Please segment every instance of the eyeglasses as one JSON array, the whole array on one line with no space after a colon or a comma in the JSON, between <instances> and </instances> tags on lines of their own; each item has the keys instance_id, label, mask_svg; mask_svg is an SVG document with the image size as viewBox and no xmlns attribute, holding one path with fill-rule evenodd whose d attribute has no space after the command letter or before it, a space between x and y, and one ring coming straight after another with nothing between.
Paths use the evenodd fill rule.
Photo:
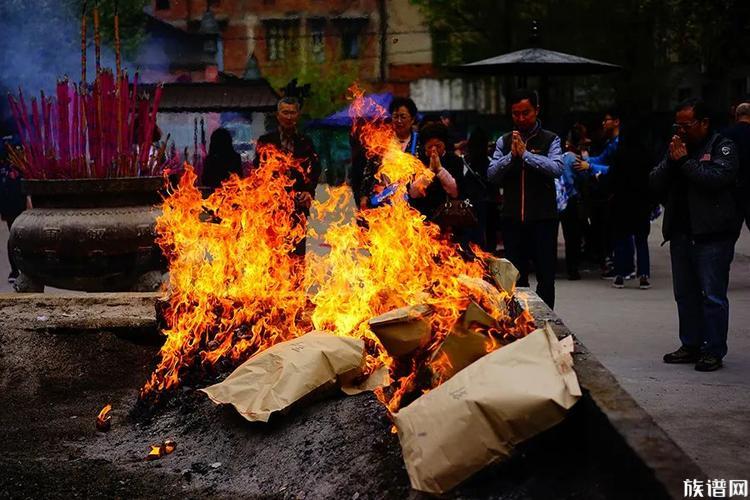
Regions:
<instances>
[{"instance_id":1,"label":"eyeglasses","mask_svg":"<svg viewBox=\"0 0 750 500\"><path fill-rule=\"evenodd\" d=\"M673 123L673 127L676 129L682 130L686 130L692 127L700 121L698 120L693 120L693 121L685 123Z\"/></svg>"},{"instance_id":2,"label":"eyeglasses","mask_svg":"<svg viewBox=\"0 0 750 500\"><path fill-rule=\"evenodd\" d=\"M404 113L397 113L392 115L392 120L397 121L406 121L412 119L411 115Z\"/></svg>"}]
</instances>

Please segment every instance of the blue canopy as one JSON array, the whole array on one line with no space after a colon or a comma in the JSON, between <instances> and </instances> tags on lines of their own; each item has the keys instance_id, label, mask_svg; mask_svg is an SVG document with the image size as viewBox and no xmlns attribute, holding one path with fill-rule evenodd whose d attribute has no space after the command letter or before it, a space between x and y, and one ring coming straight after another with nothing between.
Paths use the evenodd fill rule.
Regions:
<instances>
[{"instance_id":1,"label":"blue canopy","mask_svg":"<svg viewBox=\"0 0 750 500\"><path fill-rule=\"evenodd\" d=\"M351 104L344 108L334 113L325 118L313 120L307 123L307 126L318 127L352 127L352 120L349 114L351 106ZM384 92L383 93L371 94L365 96L368 100L387 110L393 98L392 92ZM368 119L373 119L378 115L374 105L365 107L362 117Z\"/></svg>"}]
</instances>

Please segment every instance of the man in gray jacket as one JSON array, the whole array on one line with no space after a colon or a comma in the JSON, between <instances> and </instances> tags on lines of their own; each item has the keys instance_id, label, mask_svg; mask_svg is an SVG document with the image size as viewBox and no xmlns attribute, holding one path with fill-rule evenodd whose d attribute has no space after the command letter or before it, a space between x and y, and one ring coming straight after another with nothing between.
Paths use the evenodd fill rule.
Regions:
<instances>
[{"instance_id":1,"label":"man in gray jacket","mask_svg":"<svg viewBox=\"0 0 750 500\"><path fill-rule=\"evenodd\" d=\"M555 179L561 176L563 168L561 141L553 132L543 129L538 118L539 108L538 97L534 91L519 90L511 98L511 113L515 129L499 138L487 172L488 180L504 187L503 214L503 236L506 256L519 270L518 286L528 286L528 264L530 260L534 262L537 281L537 293L551 309L555 307L555 273L557 254L557 228L559 224L556 198Z\"/></svg>"},{"instance_id":2,"label":"man in gray jacket","mask_svg":"<svg viewBox=\"0 0 750 500\"><path fill-rule=\"evenodd\" d=\"M680 348L664 356L665 363L695 363L696 371L713 371L722 367L722 359L727 353L727 337L729 314L727 294L730 266L740 225L739 214L733 194L737 179L738 163L735 146L731 141L712 131L706 108L702 101L694 99L681 103L676 110L673 136L666 156L650 173L650 186L658 192L665 207L663 226L664 239L670 243L674 295L678 307Z\"/></svg>"}]
</instances>

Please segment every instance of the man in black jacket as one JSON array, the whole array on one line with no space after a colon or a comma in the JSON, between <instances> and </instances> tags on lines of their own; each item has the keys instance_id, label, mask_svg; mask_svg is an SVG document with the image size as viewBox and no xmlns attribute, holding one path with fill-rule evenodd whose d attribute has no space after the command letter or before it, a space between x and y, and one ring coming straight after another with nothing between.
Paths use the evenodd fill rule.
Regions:
<instances>
[{"instance_id":1,"label":"man in black jacket","mask_svg":"<svg viewBox=\"0 0 750 500\"><path fill-rule=\"evenodd\" d=\"M276 115L279 126L278 130L261 136L257 142L256 151L260 152L263 146L271 145L282 151L290 152L299 168L290 170L288 175L294 183L291 188L295 196L296 212L295 216L298 222L306 225L310 213L310 209L321 172L319 158L315 150L311 139L297 130L297 126L300 115L300 101L294 97L284 97L278 102ZM301 241L296 247L294 253L303 258L305 254L306 238ZM256 154L253 164L256 168L260 161L260 155Z\"/></svg>"},{"instance_id":2,"label":"man in black jacket","mask_svg":"<svg viewBox=\"0 0 750 500\"><path fill-rule=\"evenodd\" d=\"M750 230L750 102L743 102L736 107L736 123L727 129L724 135L736 144L739 166L738 179L736 195L739 208L747 226Z\"/></svg>"},{"instance_id":3,"label":"man in black jacket","mask_svg":"<svg viewBox=\"0 0 750 500\"><path fill-rule=\"evenodd\" d=\"M705 106L702 101L694 99L681 103L676 110L675 124L676 134L672 137L667 155L650 173L650 186L659 193L665 207L663 226L664 239L670 242L674 294L678 309L680 349L664 356L665 363L695 363L696 371L711 371L719 369L727 352L727 337L729 314L727 294L730 266L734 253L734 246L739 228L739 215L733 193L737 178L738 164L735 146L731 141L711 131L710 123Z\"/></svg>"},{"instance_id":4,"label":"man in black jacket","mask_svg":"<svg viewBox=\"0 0 750 500\"><path fill-rule=\"evenodd\" d=\"M504 187L503 216L503 234L506 257L520 270L519 285L528 286L528 263L530 259L534 261L537 280L537 293L550 308L554 308L558 217L556 198L555 179L561 176L563 169L561 141L555 134L542 128L537 118L539 110L538 98L534 91L520 90L511 99L512 119L517 130L507 133L499 138L488 171L488 179Z\"/></svg>"}]
</instances>

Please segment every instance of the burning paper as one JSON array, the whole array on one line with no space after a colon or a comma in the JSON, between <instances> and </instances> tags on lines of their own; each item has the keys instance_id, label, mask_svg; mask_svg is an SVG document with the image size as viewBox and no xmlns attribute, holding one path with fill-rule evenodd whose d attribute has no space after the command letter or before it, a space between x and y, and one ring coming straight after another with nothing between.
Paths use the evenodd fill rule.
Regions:
<instances>
[{"instance_id":1,"label":"burning paper","mask_svg":"<svg viewBox=\"0 0 750 500\"><path fill-rule=\"evenodd\" d=\"M509 260L490 257L485 258L492 277L497 285L504 291L510 295L514 294L516 282L519 276L519 272Z\"/></svg>"},{"instance_id":2,"label":"burning paper","mask_svg":"<svg viewBox=\"0 0 750 500\"><path fill-rule=\"evenodd\" d=\"M166 455L170 454L174 452L176 448L176 443L173 439L168 439L163 441L160 445L150 445L150 450L145 459L147 461L151 461L159 459Z\"/></svg>"},{"instance_id":3,"label":"burning paper","mask_svg":"<svg viewBox=\"0 0 750 500\"><path fill-rule=\"evenodd\" d=\"M498 347L498 341L486 333L489 329L498 327L496 321L476 303L471 302L452 330L445 338L439 348L432 356L432 363L437 379L435 385L450 378L461 370Z\"/></svg>"},{"instance_id":4,"label":"burning paper","mask_svg":"<svg viewBox=\"0 0 750 500\"><path fill-rule=\"evenodd\" d=\"M304 215L296 211L289 173L301 168L290 155L270 147L262 150L260 165L243 178L232 177L205 200L195 185L196 174L188 167L175 192L165 200L162 217L157 222L158 241L170 263L169 303L164 315L166 339L157 368L142 389L140 398L150 401L188 381L196 383L236 367L255 354L318 329L365 343L365 374L387 370L391 388L376 392L391 411L397 411L408 392L408 400L434 388L433 370L434 354L471 302L476 302L494 319L494 327L488 331L490 349L526 335L535 328L528 311L509 311L510 297L482 280L488 272L482 252L479 259L466 260L455 243L441 234L440 227L430 223L405 200L406 185L415 174L431 175L419 160L401 150L392 129L377 118L370 123L355 119L357 133L369 157L382 159L377 178L398 186L388 205L358 212L356 220L346 220L343 215L350 212L351 194L347 187L329 189L328 200L312 204L313 217L335 219L323 236L326 254L308 252L303 263L292 251L305 236ZM382 334L391 327L380 315L401 309L426 308L407 342ZM352 108L356 112L369 102L356 92ZM209 222L200 214L212 214Z\"/></svg>"},{"instance_id":5,"label":"burning paper","mask_svg":"<svg viewBox=\"0 0 750 500\"><path fill-rule=\"evenodd\" d=\"M413 488L432 493L442 493L454 487L490 463L509 457L514 446L560 422L581 395L570 353L561 346L548 323L544 329L536 330L526 337L483 357L394 415L406 466Z\"/></svg>"},{"instance_id":6,"label":"burning paper","mask_svg":"<svg viewBox=\"0 0 750 500\"><path fill-rule=\"evenodd\" d=\"M419 348L424 347L431 338L432 330L429 317L433 312L433 308L428 305L419 305L415 306L409 306L393 310L369 320L369 327L377 337L388 353L392 356L399 357L410 353Z\"/></svg>"},{"instance_id":7,"label":"burning paper","mask_svg":"<svg viewBox=\"0 0 750 500\"><path fill-rule=\"evenodd\" d=\"M164 454L169 454L173 453L176 448L176 443L174 440L168 439L163 442L161 446Z\"/></svg>"},{"instance_id":8,"label":"burning paper","mask_svg":"<svg viewBox=\"0 0 750 500\"><path fill-rule=\"evenodd\" d=\"M216 404L232 404L243 417L250 421L260 421L267 422L271 414L281 411L300 399L325 386L330 386L338 382L346 386L362 374L364 363L364 341L348 337L340 337L324 332L313 332L296 339L280 343L250 358L221 383L202 389Z\"/></svg>"},{"instance_id":9,"label":"burning paper","mask_svg":"<svg viewBox=\"0 0 750 500\"><path fill-rule=\"evenodd\" d=\"M110 430L111 426L111 412L112 408L111 404L106 404L102 409L97 416L96 421L96 429L101 432L106 432Z\"/></svg>"},{"instance_id":10,"label":"burning paper","mask_svg":"<svg viewBox=\"0 0 750 500\"><path fill-rule=\"evenodd\" d=\"M151 461L159 459L164 455L164 452L161 445L150 445L150 450L145 459L147 461Z\"/></svg>"},{"instance_id":11,"label":"burning paper","mask_svg":"<svg viewBox=\"0 0 750 500\"><path fill-rule=\"evenodd\" d=\"M479 303L491 316L500 318L508 316L508 304L505 302L510 298L510 294L500 291L489 283L480 278L477 278L464 275L459 275L458 280L459 284L467 290L469 295L477 298Z\"/></svg>"}]
</instances>

